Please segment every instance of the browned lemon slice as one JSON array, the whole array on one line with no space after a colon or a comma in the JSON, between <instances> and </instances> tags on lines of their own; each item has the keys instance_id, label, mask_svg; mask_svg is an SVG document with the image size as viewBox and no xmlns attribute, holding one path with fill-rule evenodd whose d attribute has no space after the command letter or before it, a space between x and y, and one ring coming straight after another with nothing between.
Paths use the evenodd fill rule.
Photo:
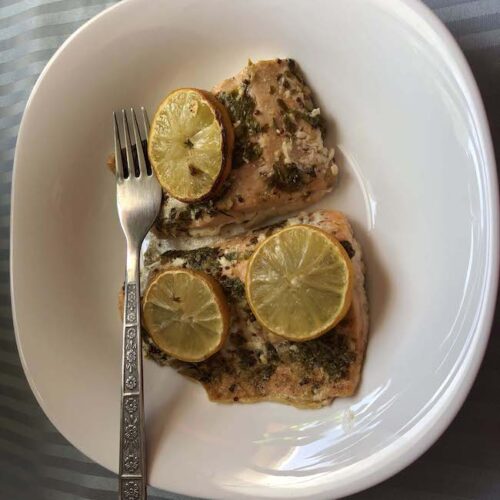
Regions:
<instances>
[{"instance_id":1,"label":"browned lemon slice","mask_svg":"<svg viewBox=\"0 0 500 500\"><path fill-rule=\"evenodd\" d=\"M234 134L232 124L225 108L209 93L201 90L186 88L177 90L168 95L160 105L152 120L148 143L148 153L151 164L162 187L173 197L182 201L191 202L204 199L217 193L230 171Z\"/></svg>"},{"instance_id":2,"label":"browned lemon slice","mask_svg":"<svg viewBox=\"0 0 500 500\"><path fill-rule=\"evenodd\" d=\"M350 306L352 295L352 268L350 260L342 245L329 234L315 227L303 225L298 225L283 229L262 242L255 251L249 263L246 278L246 292L248 301L257 320L267 329L276 334L295 341L304 341L318 337L332 328L344 317Z\"/></svg>"},{"instance_id":3,"label":"browned lemon slice","mask_svg":"<svg viewBox=\"0 0 500 500\"><path fill-rule=\"evenodd\" d=\"M209 275L196 271L181 269L171 269L163 272L154 279L145 292L143 302L143 320L145 327L157 346L170 355L184 361L195 362L204 360L219 350L223 344L228 332L229 324L229 310L220 285Z\"/></svg>"}]
</instances>

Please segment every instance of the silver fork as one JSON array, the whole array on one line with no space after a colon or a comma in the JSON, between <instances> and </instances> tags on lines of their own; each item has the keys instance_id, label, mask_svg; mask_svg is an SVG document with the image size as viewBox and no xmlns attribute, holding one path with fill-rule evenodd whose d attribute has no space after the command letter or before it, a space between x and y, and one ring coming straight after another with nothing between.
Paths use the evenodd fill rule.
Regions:
<instances>
[{"instance_id":1,"label":"silver fork","mask_svg":"<svg viewBox=\"0 0 500 500\"><path fill-rule=\"evenodd\" d=\"M147 498L146 484L147 478L146 470L141 338L139 261L141 244L159 212L162 195L160 185L146 162L135 112L131 108L132 124L137 154L137 163L134 159L126 111L122 109L123 133L126 163L123 158L117 117L113 112L117 191L117 204L120 222L127 241L127 250L123 326L123 346L120 435L119 480L119 498L123 500L143 500ZM146 111L142 108L145 138L148 132L148 121Z\"/></svg>"}]
</instances>

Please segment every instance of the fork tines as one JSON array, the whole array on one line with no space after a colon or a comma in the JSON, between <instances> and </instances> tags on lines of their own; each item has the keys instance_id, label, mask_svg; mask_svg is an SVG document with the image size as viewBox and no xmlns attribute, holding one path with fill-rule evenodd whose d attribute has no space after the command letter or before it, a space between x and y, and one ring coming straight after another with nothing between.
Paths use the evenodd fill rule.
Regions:
<instances>
[{"instance_id":1,"label":"fork tines","mask_svg":"<svg viewBox=\"0 0 500 500\"><path fill-rule=\"evenodd\" d=\"M114 125L114 136L115 152L116 172L117 180L119 181L130 178L132 169L133 177L139 177L145 175L152 175L151 168L147 159L146 149L149 130L149 122L145 108L141 107L143 122L143 135L140 133L135 110L131 108L133 135L134 133L134 144L131 144L130 133L126 109L121 109L123 136L125 145L122 149L117 115L113 111Z\"/></svg>"}]
</instances>

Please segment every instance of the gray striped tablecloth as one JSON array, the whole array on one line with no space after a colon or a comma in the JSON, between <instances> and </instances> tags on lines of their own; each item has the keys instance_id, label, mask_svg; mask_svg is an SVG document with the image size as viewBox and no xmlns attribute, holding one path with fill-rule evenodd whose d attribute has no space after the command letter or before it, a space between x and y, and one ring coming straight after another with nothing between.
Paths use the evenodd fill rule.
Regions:
<instances>
[{"instance_id":1,"label":"gray striped tablecloth","mask_svg":"<svg viewBox=\"0 0 500 500\"><path fill-rule=\"evenodd\" d=\"M104 500L116 498L117 483L114 475L95 464L70 445L49 422L37 404L26 381L19 359L13 333L9 291L9 265L8 261L10 197L13 158L18 127L29 93L44 65L64 40L84 22L114 2L98 0L0 0L0 500L64 500L81 499ZM482 369L466 403L451 426L434 446L413 465L386 482L351 498L356 500L469 499L494 500L500 499L500 315L497 308L494 330ZM473 69L485 102L497 151L500 147L500 0L426 0L427 5L432 8L448 27L463 49ZM168 493L150 490L151 499L181 498Z\"/></svg>"}]
</instances>

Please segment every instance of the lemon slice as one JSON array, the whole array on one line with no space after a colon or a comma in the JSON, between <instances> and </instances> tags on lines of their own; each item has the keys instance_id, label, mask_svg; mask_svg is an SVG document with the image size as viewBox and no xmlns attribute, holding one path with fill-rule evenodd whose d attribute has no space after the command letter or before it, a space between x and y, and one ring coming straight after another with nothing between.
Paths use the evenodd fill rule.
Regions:
<instances>
[{"instance_id":1,"label":"lemon slice","mask_svg":"<svg viewBox=\"0 0 500 500\"><path fill-rule=\"evenodd\" d=\"M340 243L328 233L311 226L298 225L281 230L262 242L255 251L249 263L246 278L246 292L248 301L257 320L269 331L293 341L304 341L318 337L332 328L344 317L350 306L352 295L352 266L348 255Z\"/></svg>"},{"instance_id":2,"label":"lemon slice","mask_svg":"<svg viewBox=\"0 0 500 500\"><path fill-rule=\"evenodd\" d=\"M152 120L148 143L148 153L151 164L162 187L173 197L179 200L189 202L201 200L217 193L230 171L234 134L230 118L225 108L209 93L201 90L185 88L177 90L168 95L160 105Z\"/></svg>"},{"instance_id":3,"label":"lemon slice","mask_svg":"<svg viewBox=\"0 0 500 500\"><path fill-rule=\"evenodd\" d=\"M229 325L229 312L221 287L212 277L204 273L181 269L169 269L157 276L149 286L144 296L143 303L143 323L149 334L158 347L170 355L184 361L195 362L204 360L219 350L227 336Z\"/></svg>"}]
</instances>

